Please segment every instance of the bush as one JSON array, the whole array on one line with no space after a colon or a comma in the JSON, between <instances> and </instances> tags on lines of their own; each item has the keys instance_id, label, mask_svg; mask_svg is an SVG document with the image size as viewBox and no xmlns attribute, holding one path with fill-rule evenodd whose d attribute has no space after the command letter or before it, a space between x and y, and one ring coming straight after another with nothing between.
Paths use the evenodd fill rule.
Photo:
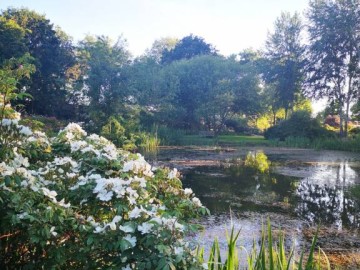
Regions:
<instances>
[{"instance_id":1,"label":"bush","mask_svg":"<svg viewBox=\"0 0 360 270\"><path fill-rule=\"evenodd\" d=\"M225 122L226 128L234 131L234 132L239 134L240 132L241 134L248 133L246 134L251 133L252 129L249 126L247 122L247 119L242 118L239 118L235 119L227 119Z\"/></svg>"},{"instance_id":2,"label":"bush","mask_svg":"<svg viewBox=\"0 0 360 270\"><path fill-rule=\"evenodd\" d=\"M282 141L289 137L302 138L307 138L311 140L322 137L333 137L332 133L323 128L317 120L311 118L310 113L306 111L298 111L293 113L289 119L282 121L277 125L270 128L265 131L264 135L266 139L278 139Z\"/></svg>"},{"instance_id":3,"label":"bush","mask_svg":"<svg viewBox=\"0 0 360 270\"><path fill-rule=\"evenodd\" d=\"M54 138L50 139L43 133L31 130L25 126L18 125L18 120L0 119L0 147L7 150L0 153L0 248L0 269L168 269L197 269L202 268L184 236L187 230L193 228L185 223L189 219L208 212L189 189L183 189L176 170L152 168L141 155L117 149L109 140L94 134L89 136L78 124L70 124Z\"/></svg>"},{"instance_id":4,"label":"bush","mask_svg":"<svg viewBox=\"0 0 360 270\"><path fill-rule=\"evenodd\" d=\"M46 135L52 137L52 136L56 136L60 129L62 129L67 125L64 121L57 119L54 117L49 117L37 115L30 115L32 116L27 116L22 118L19 122L20 124L25 125L32 129L34 131L40 131L45 132Z\"/></svg>"},{"instance_id":5,"label":"bush","mask_svg":"<svg viewBox=\"0 0 360 270\"><path fill-rule=\"evenodd\" d=\"M349 132L349 136L350 135L354 138L359 136L360 132L360 127L356 127L352 128Z\"/></svg>"}]
</instances>

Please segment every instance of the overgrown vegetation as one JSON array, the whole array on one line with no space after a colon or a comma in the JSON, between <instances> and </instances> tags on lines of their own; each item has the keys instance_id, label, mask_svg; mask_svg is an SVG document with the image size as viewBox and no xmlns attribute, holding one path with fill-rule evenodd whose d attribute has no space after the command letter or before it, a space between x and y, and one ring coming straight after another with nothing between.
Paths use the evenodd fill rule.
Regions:
<instances>
[{"instance_id":1,"label":"overgrown vegetation","mask_svg":"<svg viewBox=\"0 0 360 270\"><path fill-rule=\"evenodd\" d=\"M285 247L285 240L282 232L278 237L278 241L274 240L271 228L270 221L268 221L267 228L262 227L262 236L259 245L254 242L252 249L249 252L242 247L240 249L246 252L246 256L240 259L239 254L239 248L237 245L238 239L242 231L236 232L233 227L229 235L227 231L227 251L225 257L222 258L218 240L216 238L210 250L207 262L207 269L214 270L236 269L261 270L277 270L284 269L299 270L304 269L308 270L313 269L331 269L330 263L325 254L319 247L317 255L316 253L316 247L317 235L314 236L311 246L305 259L305 254L303 250L298 258L296 257L294 247L289 252ZM204 255L204 249L201 249L198 255L201 262L205 262Z\"/></svg>"},{"instance_id":2,"label":"overgrown vegetation","mask_svg":"<svg viewBox=\"0 0 360 270\"><path fill-rule=\"evenodd\" d=\"M334 137L332 133L323 128L320 124L316 119L312 119L310 114L305 111L297 111L292 114L289 119L282 121L277 125L267 129L264 135L266 139L277 139L284 142L286 138L295 137L302 138L306 138L310 140L310 141L319 138Z\"/></svg>"}]
</instances>

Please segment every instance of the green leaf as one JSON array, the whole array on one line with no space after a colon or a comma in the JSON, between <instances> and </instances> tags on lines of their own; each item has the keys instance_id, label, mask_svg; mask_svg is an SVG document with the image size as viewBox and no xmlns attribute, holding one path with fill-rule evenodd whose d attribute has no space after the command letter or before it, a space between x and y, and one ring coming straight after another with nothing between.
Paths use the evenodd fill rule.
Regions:
<instances>
[{"instance_id":1,"label":"green leaf","mask_svg":"<svg viewBox=\"0 0 360 270\"><path fill-rule=\"evenodd\" d=\"M87 240L86 244L89 246L94 242L94 240L92 236L90 236Z\"/></svg>"},{"instance_id":2,"label":"green leaf","mask_svg":"<svg viewBox=\"0 0 360 270\"><path fill-rule=\"evenodd\" d=\"M5 184L6 186L10 186L12 181L12 180L9 176L5 176L5 180L4 178L5 182Z\"/></svg>"}]
</instances>

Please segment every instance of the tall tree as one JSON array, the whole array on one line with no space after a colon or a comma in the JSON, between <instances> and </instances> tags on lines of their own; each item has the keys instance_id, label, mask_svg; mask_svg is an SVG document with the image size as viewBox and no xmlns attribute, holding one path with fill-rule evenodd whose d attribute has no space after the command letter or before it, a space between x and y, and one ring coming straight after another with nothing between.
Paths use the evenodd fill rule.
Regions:
<instances>
[{"instance_id":1,"label":"tall tree","mask_svg":"<svg viewBox=\"0 0 360 270\"><path fill-rule=\"evenodd\" d=\"M13 20L7 19L4 17L0 16L0 65L6 60L12 58L17 58L25 54L27 50L25 44L25 29L23 28Z\"/></svg>"},{"instance_id":2,"label":"tall tree","mask_svg":"<svg viewBox=\"0 0 360 270\"><path fill-rule=\"evenodd\" d=\"M261 94L262 90L260 86L261 86L261 81L259 65L259 60L260 56L259 52L255 51L251 49L246 49L239 54L239 59L232 64L234 70L236 75L233 88L234 88L235 99L233 108L234 112L238 113L243 114L249 117L257 117L262 110L262 106L261 101L262 99Z\"/></svg>"},{"instance_id":3,"label":"tall tree","mask_svg":"<svg viewBox=\"0 0 360 270\"><path fill-rule=\"evenodd\" d=\"M126 43L124 39L120 38L114 44L108 37L100 36L95 37L91 36L87 36L79 45L79 61L85 70L83 77L83 87L86 89L90 102L88 109L92 119L97 127L101 127L102 123L106 122L107 118L113 115L119 114L124 108L124 104L131 101L133 97L129 93L127 85L128 76L126 68L130 62L130 55L126 48Z\"/></svg>"},{"instance_id":4,"label":"tall tree","mask_svg":"<svg viewBox=\"0 0 360 270\"><path fill-rule=\"evenodd\" d=\"M310 44L308 48L307 81L307 94L312 97L317 98L327 97L330 102L334 102L339 105L340 123L340 132L342 136L347 136L347 124L349 116L350 103L359 95L360 67L360 0L312 0L307 15L310 23L308 28Z\"/></svg>"},{"instance_id":5,"label":"tall tree","mask_svg":"<svg viewBox=\"0 0 360 270\"><path fill-rule=\"evenodd\" d=\"M202 104L206 104L208 100L215 96L214 90L217 86L219 81L229 78L226 73L230 70L226 66L226 59L219 57L205 55L194 58L188 60L184 59L180 61L176 61L164 67L164 82L162 87L164 92L172 98L171 103L171 112L168 113L174 116L170 120L172 123L177 125L177 127L189 129L199 129L199 117L198 110Z\"/></svg>"},{"instance_id":6,"label":"tall tree","mask_svg":"<svg viewBox=\"0 0 360 270\"><path fill-rule=\"evenodd\" d=\"M64 36L60 36L54 27L46 17L28 9L15 9L11 8L3 11L3 17L9 20L13 20L25 30L25 43L26 49L35 60L36 72L32 75L31 79L22 84L34 98L27 103L27 111L31 113L64 117L71 117L72 111L69 104L66 99L66 71L75 64L75 58L73 52L73 47L70 39Z\"/></svg>"},{"instance_id":7,"label":"tall tree","mask_svg":"<svg viewBox=\"0 0 360 270\"><path fill-rule=\"evenodd\" d=\"M302 57L304 50L301 41L302 23L299 14L295 13L294 16L287 12L283 12L275 22L274 27L274 32L269 35L266 42L266 46L265 57L266 59L263 72L265 81L268 83L272 84L277 98L277 104L285 109L285 115L287 116L289 110L293 105L301 91L301 87L303 78L302 67Z\"/></svg>"},{"instance_id":8,"label":"tall tree","mask_svg":"<svg viewBox=\"0 0 360 270\"><path fill-rule=\"evenodd\" d=\"M162 57L165 51L171 51L176 45L179 41L177 38L167 37L165 37L154 41L150 49L146 52L146 56L151 58L155 60L157 63L161 63Z\"/></svg>"},{"instance_id":9,"label":"tall tree","mask_svg":"<svg viewBox=\"0 0 360 270\"><path fill-rule=\"evenodd\" d=\"M163 51L162 58L162 63L170 63L177 60L194 58L192 57L203 55L216 55L216 49L212 45L205 42L203 38L196 36L192 35L187 36L183 38L177 43L173 49L169 50L167 49Z\"/></svg>"}]
</instances>

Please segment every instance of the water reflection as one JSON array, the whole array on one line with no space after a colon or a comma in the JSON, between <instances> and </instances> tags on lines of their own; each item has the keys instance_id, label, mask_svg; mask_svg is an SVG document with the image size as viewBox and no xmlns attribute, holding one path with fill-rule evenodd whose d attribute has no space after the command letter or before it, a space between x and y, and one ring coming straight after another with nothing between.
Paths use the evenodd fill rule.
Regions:
<instances>
[{"instance_id":1,"label":"water reflection","mask_svg":"<svg viewBox=\"0 0 360 270\"><path fill-rule=\"evenodd\" d=\"M288 175L296 176L302 179L302 180L321 185L336 186L334 185L341 186L339 185L348 186L360 184L359 170L360 168L360 162L345 160L330 161L324 160L325 161L311 162L303 162L293 161L289 162L279 161L275 169L278 173Z\"/></svg>"},{"instance_id":2,"label":"water reflection","mask_svg":"<svg viewBox=\"0 0 360 270\"><path fill-rule=\"evenodd\" d=\"M312 223L321 223L332 224L339 229L343 229L343 226L350 227L359 227L359 219L360 217L354 200L350 198L344 186L332 186L313 184L306 181L302 181L297 189L296 194L298 196L299 200L295 208L295 213Z\"/></svg>"},{"instance_id":3,"label":"water reflection","mask_svg":"<svg viewBox=\"0 0 360 270\"><path fill-rule=\"evenodd\" d=\"M290 202L299 178L277 174L272 172L270 167L271 163L263 152L249 152L244 160L236 159L224 163L219 167L204 166L191 169L184 174L183 183L185 187L191 187L204 204L209 208L212 213L224 213L228 212L230 208L241 211L270 212L288 212L290 207Z\"/></svg>"},{"instance_id":4,"label":"water reflection","mask_svg":"<svg viewBox=\"0 0 360 270\"><path fill-rule=\"evenodd\" d=\"M356 163L345 160L345 161L331 163L316 165L312 166L313 170L311 171L311 175L305 178L304 180L309 180L316 183L322 185L335 186L346 186L353 185L359 183L359 176L356 170L357 168L355 167Z\"/></svg>"},{"instance_id":5,"label":"water reflection","mask_svg":"<svg viewBox=\"0 0 360 270\"><path fill-rule=\"evenodd\" d=\"M320 223L335 226L339 229L345 227L349 228L360 227L359 209L360 203L360 156L348 153L337 152L288 149L268 149L264 151L241 149L234 151L217 151L213 149L177 148L168 150L161 150L154 161L159 162L163 161L169 166L179 167L183 174L183 186L191 188L214 215L229 213L229 209L240 212L281 214L289 218L294 218L310 222L314 225Z\"/></svg>"},{"instance_id":6,"label":"water reflection","mask_svg":"<svg viewBox=\"0 0 360 270\"><path fill-rule=\"evenodd\" d=\"M320 236L318 241L323 248L346 250L359 246L360 236L356 234L358 230L347 230L360 227L360 155L340 152L269 148L259 151L253 148L240 148L235 151L216 151L212 149L177 148L168 150L161 149L158 155L153 160L156 166L169 166L179 168L183 175L183 186L192 188L196 194L211 211L211 216L203 218L200 222L205 226L205 230L198 235L190 237L197 243L210 247L215 236L219 236L221 249L225 251L227 244L224 235L225 228L229 228L229 224L233 224L236 229L242 229L240 244L251 248L253 239L258 240L261 236L261 225L268 216L271 220L273 229L277 231L279 224L286 233L291 246L294 241L299 248L307 239L309 228L315 227L320 223L322 229L334 225L329 231L328 235ZM347 229L338 230L334 227Z\"/></svg>"}]
</instances>

